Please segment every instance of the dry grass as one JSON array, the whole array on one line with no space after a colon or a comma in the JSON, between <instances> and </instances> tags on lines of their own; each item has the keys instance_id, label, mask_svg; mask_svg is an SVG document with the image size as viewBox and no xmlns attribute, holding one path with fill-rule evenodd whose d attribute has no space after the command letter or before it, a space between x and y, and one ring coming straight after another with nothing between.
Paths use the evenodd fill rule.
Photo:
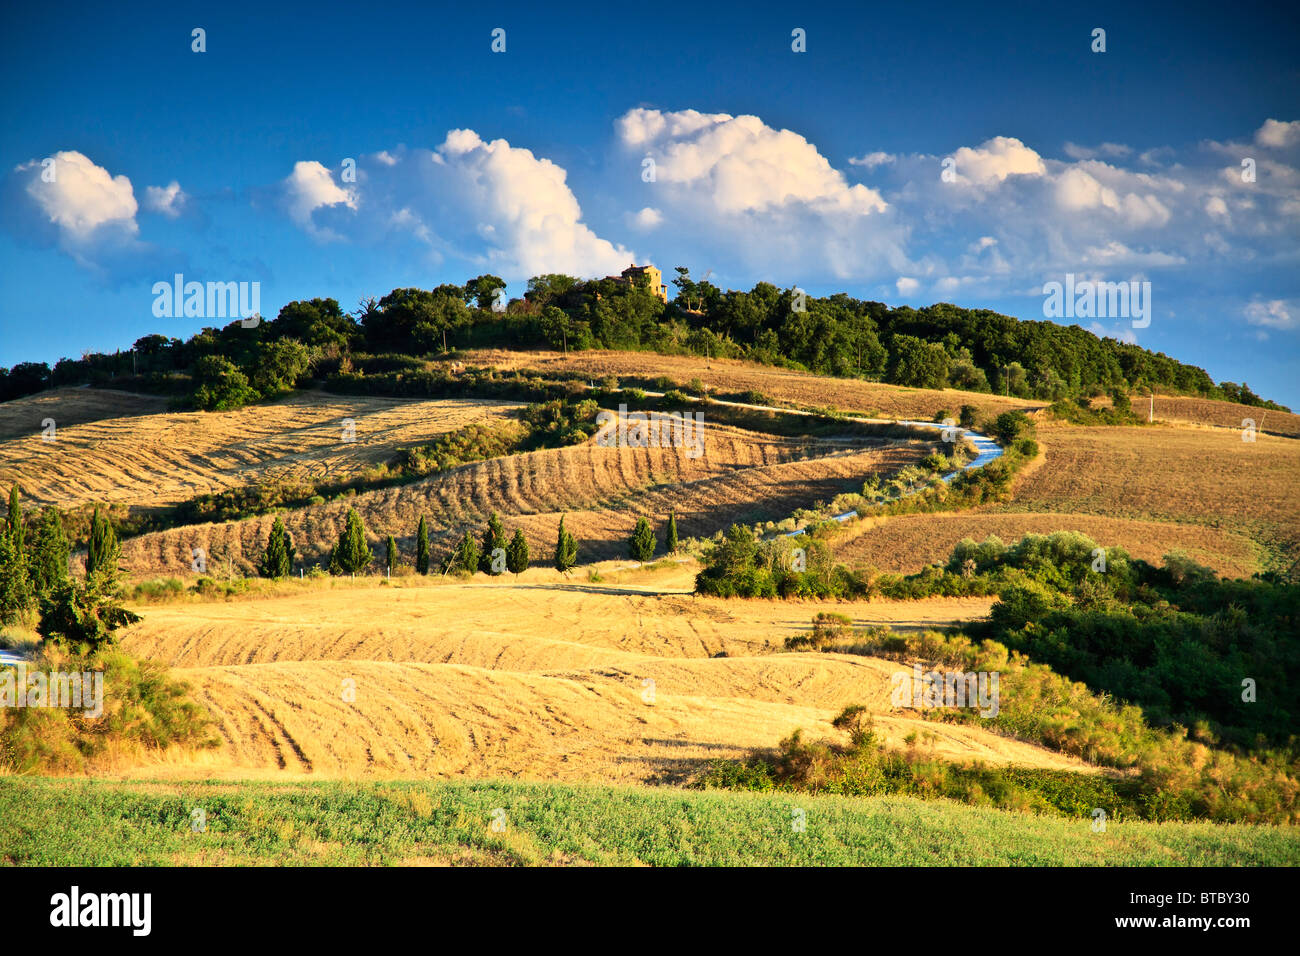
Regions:
<instances>
[{"instance_id":1,"label":"dry grass","mask_svg":"<svg viewBox=\"0 0 1300 956\"><path fill-rule=\"evenodd\" d=\"M946 560L956 542L968 536L980 540L993 533L1007 542L1027 534L1075 529L1108 546L1121 546L1134 556L1156 563L1170 551L1179 550L1226 576L1242 576L1288 564L1300 555L1300 511L1293 502L1300 468L1300 442L1261 433L1255 442L1242 442L1239 430L1161 425L1142 427L1080 427L1040 421L1038 436L1045 454L1018 475L1010 501L965 512L872 519L853 525L835 545L839 558L850 564L906 572Z\"/></svg>"},{"instance_id":2,"label":"dry grass","mask_svg":"<svg viewBox=\"0 0 1300 956\"><path fill-rule=\"evenodd\" d=\"M966 537L982 540L992 534L1009 543L1028 534L1048 534L1058 530L1078 531L1106 546L1122 546L1132 555L1157 565L1168 552L1180 549L1197 561L1229 577L1246 577L1260 569L1260 548L1245 535L1221 528L1090 515L1028 513L1024 514L942 513L907 515L876 521L864 521L834 547L838 559L852 566L873 566L886 571L913 572L927 565L946 562L955 544Z\"/></svg>"},{"instance_id":3,"label":"dry grass","mask_svg":"<svg viewBox=\"0 0 1300 956\"><path fill-rule=\"evenodd\" d=\"M963 404L973 404L986 416L1010 409L1037 407L1044 403L973 392L908 388L781 369L738 360L612 351L573 352L566 359L561 353L494 350L475 350L461 353L459 360L470 365L492 366L507 370L529 368L547 372L578 372L594 380L606 376L668 377L683 385L697 377L715 392L757 391L778 402L814 407L831 405L843 411L881 413L883 417L931 419L940 408L956 413Z\"/></svg>"},{"instance_id":4,"label":"dry grass","mask_svg":"<svg viewBox=\"0 0 1300 956\"><path fill-rule=\"evenodd\" d=\"M47 418L55 419L55 438L61 437L63 429L80 424L108 419L154 414L165 411L168 403L164 398L109 389L79 388L60 388L0 403L0 443L17 438L40 438L43 431L42 421Z\"/></svg>"},{"instance_id":5,"label":"dry grass","mask_svg":"<svg viewBox=\"0 0 1300 956\"><path fill-rule=\"evenodd\" d=\"M267 479L341 481L391 457L399 444L427 441L471 422L492 418L518 406L472 399L413 402L381 398L349 398L314 392L298 394L282 401L225 412L161 413L158 408L111 417L124 403L113 393L65 390L55 400L39 405L40 413L54 417L58 425L55 442L43 442L37 431L0 441L0 486L18 481L30 502L70 507L91 502L108 502L135 505L165 505ZM105 413L81 424L72 424L78 414L90 416L85 402L111 401ZM10 420L19 420L38 411L10 408L20 402L0 405ZM343 419L355 421L355 442L343 442Z\"/></svg>"},{"instance_id":6,"label":"dry grass","mask_svg":"<svg viewBox=\"0 0 1300 956\"><path fill-rule=\"evenodd\" d=\"M255 598L142 606L143 621L128 631L127 648L182 668L313 660L449 663L532 672L551 672L625 663L648 656L668 659L763 655L782 646L785 639L807 631L812 617L826 606L816 602L728 601L691 595L695 563L686 561L680 566L639 572L639 583L593 584L546 569L533 569L520 578L462 580L408 576L383 586L373 579L281 583L272 594ZM984 616L993 602L988 597L903 602L869 602L841 606L859 625L884 624L903 630Z\"/></svg>"},{"instance_id":7,"label":"dry grass","mask_svg":"<svg viewBox=\"0 0 1300 956\"><path fill-rule=\"evenodd\" d=\"M1239 431L1167 427L1081 427L1050 425L1039 429L1040 440L1046 450L1047 464L1026 475L1017 485L1013 500L990 511L1093 515L1197 526L1223 533L1247 534L1264 547L1292 554L1300 545L1300 512L1294 501L1300 469L1300 442L1262 434L1255 442L1243 442ZM1196 546L1208 552L1224 539L1206 533ZM1241 551L1229 546L1223 558L1238 561Z\"/></svg>"},{"instance_id":8,"label":"dry grass","mask_svg":"<svg viewBox=\"0 0 1300 956\"><path fill-rule=\"evenodd\" d=\"M938 755L1035 766L1085 768L1073 760L969 726L936 724L889 711L890 676L898 665L875 659L829 654L771 654L788 636L804 631L818 605L780 602L737 602L565 583L542 572L537 581L357 588L286 595L270 599L152 608L125 641L129 651L167 659L213 713L226 746L214 754L174 756L147 771L160 776L309 773L322 776L393 775L517 775L535 779L642 782L679 779L712 758L740 756L752 747L766 747L800 726L810 733L835 735L828 722L846 704L863 703L877 713L877 728L896 746L912 731L931 732ZM850 607L859 624L933 625L987 613L988 600L945 600L896 604L885 602ZM345 681L355 682L355 700L344 700Z\"/></svg>"},{"instance_id":9,"label":"dry grass","mask_svg":"<svg viewBox=\"0 0 1300 956\"><path fill-rule=\"evenodd\" d=\"M546 562L552 554L562 513L569 515L565 526L578 538L582 563L626 555L626 541L639 514L662 520L675 511L682 537L709 535L733 522L777 520L810 503L859 489L868 472L892 470L919 459L929 448L924 443L884 442L866 450L840 442L790 439L708 424L706 411L703 454L694 458L677 448L604 448L594 444L547 450L465 465L421 482L363 493L343 500L289 512L283 517L300 553L312 564L327 555L343 529L348 509L354 506L363 518L373 549L389 534L395 535L408 563L413 562L414 536L421 514L427 516L436 558L446 552L467 527L479 533L491 511L499 512L509 527L524 531L534 562ZM265 516L241 521L180 528L134 538L123 545L124 567L139 574L189 574L193 548L203 548L216 564L248 570L262 555L273 518Z\"/></svg>"},{"instance_id":10,"label":"dry grass","mask_svg":"<svg viewBox=\"0 0 1300 956\"><path fill-rule=\"evenodd\" d=\"M835 735L828 722L847 703L866 704L886 742L900 746L913 731L931 732L939 755L1042 767L1084 767L1059 755L967 725L924 723L888 707L890 663L842 654L773 654L828 604L699 599L688 594L696 566L690 561L652 570L603 564L598 585L535 567L520 580L374 579L286 582L244 599L151 605L125 639L127 650L169 662L213 713L225 747L203 755L171 753L142 770L154 778L326 776L516 776L565 781L676 781L711 760L769 746L797 727L813 737ZM349 506L359 510L378 554L383 536L395 534L409 564L418 517L428 515L438 557L466 526L479 530L491 510L527 535L535 564L548 561L561 513L580 541L582 561L621 558L635 518L677 512L682 536L707 535L733 521L768 521L858 487L868 472L893 470L929 451L924 443L852 447L707 425L705 455L692 459L675 449L607 449L590 444L467 465L424 481L289 512L284 517L301 553L316 561L337 537ZM1082 428L1043 422L1038 433L1048 457L1019 476L1012 501L970 514L904 516L860 529L841 555L901 571L944 557L959 538L1073 528L1150 560L1177 546L1228 574L1253 569L1265 547L1284 550L1300 542L1294 494L1300 443L1264 433L1251 445L1226 427ZM0 445L0 483L20 476L35 500L164 502L269 476L341 478L391 454L391 448L502 410L496 403L409 402L316 395L220 415L143 415L144 407L93 409L94 397L75 394L57 445L45 450L27 425ZM733 362L622 353L479 353L469 363L704 381L721 391L759 390L775 400L908 417L973 403L987 414L1032 403L950 391L932 392L826 378ZM136 574L190 576L191 548L204 547L213 565L245 569L262 554L271 517L155 533L125 542L124 561ZM989 599L836 604L860 625L935 626L987 614ZM0 406L0 429L35 413L30 403ZM357 444L338 443L338 421L357 419ZM1212 425L1237 413L1227 405L1202 415ZM344 700L344 681L355 682L356 700Z\"/></svg>"},{"instance_id":11,"label":"dry grass","mask_svg":"<svg viewBox=\"0 0 1300 956\"><path fill-rule=\"evenodd\" d=\"M1257 430L1281 436L1300 437L1300 415L1264 409L1233 403L1178 396L1165 396L1157 394L1154 401L1154 416L1159 421L1165 421L1222 427L1242 431L1244 420L1249 419L1253 421ZM1134 396L1132 402L1134 411L1145 417L1150 405L1144 397Z\"/></svg>"}]
</instances>

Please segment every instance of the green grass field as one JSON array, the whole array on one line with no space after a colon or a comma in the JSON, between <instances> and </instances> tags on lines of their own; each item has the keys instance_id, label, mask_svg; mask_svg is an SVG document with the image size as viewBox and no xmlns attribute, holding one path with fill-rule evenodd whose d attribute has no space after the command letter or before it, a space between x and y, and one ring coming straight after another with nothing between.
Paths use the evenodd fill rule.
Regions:
<instances>
[{"instance_id":1,"label":"green grass field","mask_svg":"<svg viewBox=\"0 0 1300 956\"><path fill-rule=\"evenodd\" d=\"M1104 832L1093 832L1091 820L1074 821L906 798L847 798L575 786L510 782L274 783L143 783L9 777L0 779L0 860L9 865L400 865L405 864L550 865L1300 865L1300 828L1202 824L1109 823ZM205 812L205 832L194 832L192 810ZM805 812L806 830L796 832L796 808Z\"/></svg>"}]
</instances>

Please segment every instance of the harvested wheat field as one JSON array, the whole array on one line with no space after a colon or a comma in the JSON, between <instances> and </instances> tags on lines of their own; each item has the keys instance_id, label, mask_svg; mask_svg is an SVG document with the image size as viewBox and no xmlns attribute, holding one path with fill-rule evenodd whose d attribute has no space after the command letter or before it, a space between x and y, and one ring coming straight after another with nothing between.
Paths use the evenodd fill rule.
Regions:
<instances>
[{"instance_id":1,"label":"harvested wheat field","mask_svg":"<svg viewBox=\"0 0 1300 956\"><path fill-rule=\"evenodd\" d=\"M224 747L195 756L170 755L143 772L170 777L307 773L322 776L510 776L571 781L667 782L681 780L717 757L736 757L755 747L768 747L795 729L834 737L829 721L847 704L860 703L872 710L881 734L895 746L918 730L938 756L1027 766L1090 769L1078 761L971 726L938 724L890 707L890 677L899 664L847 655L772 653L788 636L805 630L818 605L795 602L731 602L560 582L544 577L536 585L507 582L315 590L290 584L282 598L149 608L147 618L126 636L126 649L171 663L213 715ZM936 624L987 614L988 600L946 600L853 606L860 623Z\"/></svg>"},{"instance_id":2,"label":"harvested wheat field","mask_svg":"<svg viewBox=\"0 0 1300 956\"><path fill-rule=\"evenodd\" d=\"M552 553L561 516L567 514L566 526L577 538L583 563L626 555L626 540L640 514L662 520L675 511L682 536L710 535L728 524L783 519L796 509L859 488L868 473L892 471L929 453L932 443L881 439L855 442L783 438L721 425L703 429L703 453L692 458L684 448L601 448L593 439L580 446L544 450L464 465L420 482L362 493L346 499L287 512L283 519L305 561L312 564L325 557L343 529L349 507L362 516L372 549L394 534L408 563L414 551L414 535L421 515L427 516L436 556L441 556L467 527L478 533L493 510L525 533L534 562L546 562ZM213 561L249 570L263 552L273 518L266 516L241 521L185 527L137 537L123 544L123 566L137 574L188 574L193 548L203 548Z\"/></svg>"},{"instance_id":3,"label":"harvested wheat field","mask_svg":"<svg viewBox=\"0 0 1300 956\"><path fill-rule=\"evenodd\" d=\"M1253 442L1243 442L1239 431L1168 426L1122 427L1081 427L1052 424L1039 427L1039 439L1046 452L1046 464L1026 473L1016 484L1011 502L982 509L989 512L1043 513L1102 516L1199 527L1215 533L1188 539L1184 547L1209 553L1225 543L1221 535L1246 535L1264 548L1294 554L1300 547L1300 511L1294 502L1300 479L1300 441L1262 434ZM1243 552L1231 543L1221 555L1228 561L1240 560Z\"/></svg>"},{"instance_id":4,"label":"harvested wheat field","mask_svg":"<svg viewBox=\"0 0 1300 956\"><path fill-rule=\"evenodd\" d=\"M1257 431L1289 437L1300 437L1300 415L1228 402L1181 396L1168 396L1157 394L1154 399L1154 415L1157 421L1213 426L1234 429L1240 434L1246 420L1253 421ZM1132 404L1135 412L1144 416L1151 406L1145 400L1135 395Z\"/></svg>"},{"instance_id":5,"label":"harvested wheat field","mask_svg":"<svg viewBox=\"0 0 1300 956\"><path fill-rule=\"evenodd\" d=\"M27 498L39 504L54 503L66 508L95 501L149 506L165 505L267 479L320 482L343 480L392 457L397 446L430 440L467 424L500 417L518 405L475 399L410 402L384 398L352 398L317 392L300 393L281 401L224 412L161 413L161 409L100 417L81 424L62 425L66 405L70 422L84 400L78 390L69 390L43 410L58 421L56 442L44 442L35 431L0 441L0 484L21 483ZM351 440L345 440L344 420L352 420ZM15 417L9 406L21 403L4 403L7 416Z\"/></svg>"},{"instance_id":6,"label":"harvested wheat field","mask_svg":"<svg viewBox=\"0 0 1300 956\"><path fill-rule=\"evenodd\" d=\"M1009 544L1027 534L1049 534L1056 531L1078 531L1107 547L1121 546L1135 557L1158 565L1165 554L1177 550L1185 551L1192 559L1228 577L1246 577L1261 569L1261 548L1246 535L1221 528L1076 514L936 513L863 520L833 546L837 559L853 567L875 567L885 571L914 572L927 565L946 562L955 544L967 537L982 540L993 534Z\"/></svg>"},{"instance_id":7,"label":"harvested wheat field","mask_svg":"<svg viewBox=\"0 0 1300 956\"><path fill-rule=\"evenodd\" d=\"M168 405L166 398L108 389L84 388L60 388L0 403L0 444L0 450L7 451L8 440L23 438L40 439L46 428L45 419L54 419L54 440L63 438L63 429L88 422L153 414L165 411ZM8 460L0 455L0 461Z\"/></svg>"},{"instance_id":8,"label":"harvested wheat field","mask_svg":"<svg viewBox=\"0 0 1300 956\"><path fill-rule=\"evenodd\" d=\"M468 365L490 366L506 370L530 368L544 373L575 372L594 380L611 375L650 380L663 375L682 386L697 378L715 392L735 393L755 390L773 401L808 407L832 406L843 411L887 418L931 420L939 409L946 409L955 415L963 404L975 405L984 416L1012 409L1042 407L1042 402L950 389L921 389L824 376L731 359L710 359L688 356L594 350L571 353L566 357L560 353L495 350L472 350L460 354L460 361Z\"/></svg>"},{"instance_id":9,"label":"harvested wheat field","mask_svg":"<svg viewBox=\"0 0 1300 956\"><path fill-rule=\"evenodd\" d=\"M461 583L456 579L400 577L378 586L375 579L282 582L271 597L150 605L140 608L145 619L125 633L125 645L134 653L187 667L321 660L446 663L534 672L554 672L642 658L705 658L762 654L782 646L785 638L806 632L814 615L825 606L817 602L724 600L691 595L694 562L684 562L680 569L646 570L639 584L589 584L537 567L520 579ZM911 602L859 602L842 607L859 625L884 624L903 630L986 616L992 598L945 598Z\"/></svg>"}]
</instances>

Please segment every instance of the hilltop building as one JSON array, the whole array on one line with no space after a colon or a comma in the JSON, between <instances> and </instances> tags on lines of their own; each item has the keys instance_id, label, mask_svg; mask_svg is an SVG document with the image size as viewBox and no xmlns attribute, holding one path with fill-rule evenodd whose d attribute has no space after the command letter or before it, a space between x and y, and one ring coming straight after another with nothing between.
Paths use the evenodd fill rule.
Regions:
<instances>
[{"instance_id":1,"label":"hilltop building","mask_svg":"<svg viewBox=\"0 0 1300 956\"><path fill-rule=\"evenodd\" d=\"M652 265L639 266L632 264L618 276L607 276L606 279L628 285L638 284L644 276L648 290L666 304L667 298L667 287L663 284L661 271Z\"/></svg>"}]
</instances>

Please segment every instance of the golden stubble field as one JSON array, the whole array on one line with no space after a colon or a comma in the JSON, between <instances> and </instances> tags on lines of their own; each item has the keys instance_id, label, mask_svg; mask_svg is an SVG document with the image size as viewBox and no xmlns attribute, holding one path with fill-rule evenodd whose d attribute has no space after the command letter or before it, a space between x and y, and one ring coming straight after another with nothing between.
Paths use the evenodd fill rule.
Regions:
<instances>
[{"instance_id":1,"label":"golden stubble field","mask_svg":"<svg viewBox=\"0 0 1300 956\"><path fill-rule=\"evenodd\" d=\"M1247 420L1252 421L1257 431L1300 439L1300 415L1238 404L1183 396L1168 396L1157 394L1154 398L1154 417L1159 421L1226 428L1241 432ZM1136 395L1132 398L1133 410L1144 417L1152 408L1152 404L1144 398Z\"/></svg>"},{"instance_id":2,"label":"golden stubble field","mask_svg":"<svg viewBox=\"0 0 1300 956\"><path fill-rule=\"evenodd\" d=\"M298 481L340 481L391 458L399 445L428 441L467 424L500 418L519 405L476 399L413 401L304 392L273 403L224 412L164 412L163 406L139 408L140 396L66 389L59 400L26 399L0 405L0 463L0 485L20 484L29 501L68 508L92 502L148 506L169 504L267 479ZM46 416L56 420L55 441L44 441L38 423ZM102 413L93 419L86 403L105 402ZM22 423L35 419L37 426L14 433Z\"/></svg>"},{"instance_id":3,"label":"golden stubble field","mask_svg":"<svg viewBox=\"0 0 1300 956\"><path fill-rule=\"evenodd\" d=\"M313 565L325 558L344 527L348 510L354 507L362 517L373 549L392 533L407 563L413 561L414 538L421 514L428 519L435 559L444 555L467 528L478 536L492 511L500 512L509 530L523 530L534 562L545 562L552 556L560 518L566 514L566 528L578 538L581 562L625 556L627 539L641 514L663 523L670 512L677 514L681 536L707 535L734 522L777 520L816 501L859 489L867 473L891 471L921 458L931 447L923 442L881 440L874 444L785 438L709 423L705 421L702 453L693 458L685 448L603 448L595 442L468 464L419 482L361 493L346 499L291 511L282 516L299 552ZM202 548L216 566L249 570L262 555L273 518L265 516L246 520L186 527L140 536L123 544L123 566L135 574L188 574L194 549Z\"/></svg>"},{"instance_id":4,"label":"golden stubble field","mask_svg":"<svg viewBox=\"0 0 1300 956\"><path fill-rule=\"evenodd\" d=\"M937 411L945 408L955 415L963 404L973 404L985 416L1016 408L1029 409L1041 407L1043 402L951 389L919 389L822 376L730 359L706 359L699 357L596 350L570 353L493 350L473 350L460 353L459 361L467 365L490 366L505 370L532 369L546 373L576 372L595 380L606 376L669 377L682 386L697 378L714 392L758 391L777 402L813 407L833 406L843 411L857 413L876 412L887 418L931 420Z\"/></svg>"},{"instance_id":5,"label":"golden stubble field","mask_svg":"<svg viewBox=\"0 0 1300 956\"><path fill-rule=\"evenodd\" d=\"M393 776L516 776L538 779L638 783L679 782L715 758L741 756L752 747L770 747L793 730L838 737L829 722L846 704L868 706L883 737L899 747L912 732L933 735L927 746L946 758L1087 770L1078 761L968 725L937 724L890 706L891 676L901 665L848 655L774 653L786 637L805 631L818 604L704 599L651 583L684 584L685 569L664 574L647 572L641 585L589 585L537 570L519 581L444 583L406 578L397 586L286 586L283 597L150 607L124 641L128 651L168 661L213 714L224 745L214 752L168 758L128 772L168 777L310 774L328 777ZM987 598L901 603L879 602L848 608L855 622L917 627L982 616L989 608Z\"/></svg>"},{"instance_id":6,"label":"golden stubble field","mask_svg":"<svg viewBox=\"0 0 1300 956\"><path fill-rule=\"evenodd\" d=\"M1300 510L1295 503L1300 481L1300 441L1261 433L1254 442L1243 442L1238 430L1158 424L1144 427L1081 427L1040 421L1038 435L1045 459L1018 478L1010 501L959 513L907 515L859 523L835 542L836 554L848 564L911 572L927 564L946 562L954 544L967 536L980 541L992 533L1009 543L1025 534L1077 529L1105 546L1122 546L1132 555L1157 564L1169 551L1182 550L1195 560L1229 576L1248 576L1268 564L1300 557Z\"/></svg>"},{"instance_id":7,"label":"golden stubble field","mask_svg":"<svg viewBox=\"0 0 1300 956\"><path fill-rule=\"evenodd\" d=\"M817 610L841 610L860 624L933 627L986 615L990 600L825 604L704 599L690 596L693 562L635 572L598 564L603 582L546 570L561 513L581 542L581 562L621 558L636 515L679 514L682 535L708 535L732 522L775 519L859 486L868 472L893 470L930 450L923 442L856 446L709 426L704 456L692 459L678 449L617 449L586 445L467 465L414 484L369 492L283 515L300 551L317 560L337 537L349 506L359 509L377 553L384 535L394 533L409 564L418 517L428 515L438 558L462 528L478 530L493 509L528 536L535 565L520 580L375 579L287 582L256 598L183 601L140 607L145 619L123 638L128 651L168 662L212 713L223 747L196 755L174 753L121 772L182 779L259 777L512 776L573 781L678 782L710 760L773 745L793 730L833 736L829 721L848 703L868 706L884 739L901 747L911 732L930 733L936 754L956 759L1087 769L1059 755L969 726L939 725L887 706L892 662L843 655L775 653L787 637L805 631ZM1216 420L1238 412L1193 407L1205 422L1140 428L1083 428L1039 421L1044 457L1017 479L1011 501L965 513L906 516L857 524L837 544L842 559L903 571L944 558L959 538L1075 529L1152 561L1175 547L1226 573L1249 573L1270 549L1294 547L1300 536L1294 498L1300 443L1264 431L1253 444ZM95 396L77 389L57 399L0 405L0 482L20 471L32 501L43 492L63 507L86 500L167 501L273 474L341 477L388 456L396 443L426 439L468 421L504 413L500 403L415 402L316 395L220 415L166 415L138 396L109 395L97 412ZM589 373L701 378L722 391L759 390L778 400L908 416L961 405L961 393L924 393L715 361L716 378L695 359L593 354ZM134 576L189 576L192 548L204 547L213 567L245 570L262 554L270 516L146 535L124 542L124 563ZM77 466L47 467L15 462L8 451L40 439L25 422L37 413L55 418ZM339 449L332 431L343 417L356 418L358 442ZM522 355L515 365L546 368L536 355ZM1001 400L977 395L991 412Z\"/></svg>"},{"instance_id":8,"label":"golden stubble field","mask_svg":"<svg viewBox=\"0 0 1300 956\"><path fill-rule=\"evenodd\" d=\"M44 433L46 419L54 419L56 440L60 429L79 424L107 419L156 414L166 411L168 402L165 398L110 389L87 388L53 389L33 395L0 403L0 443L16 438L34 437L38 439Z\"/></svg>"}]
</instances>

